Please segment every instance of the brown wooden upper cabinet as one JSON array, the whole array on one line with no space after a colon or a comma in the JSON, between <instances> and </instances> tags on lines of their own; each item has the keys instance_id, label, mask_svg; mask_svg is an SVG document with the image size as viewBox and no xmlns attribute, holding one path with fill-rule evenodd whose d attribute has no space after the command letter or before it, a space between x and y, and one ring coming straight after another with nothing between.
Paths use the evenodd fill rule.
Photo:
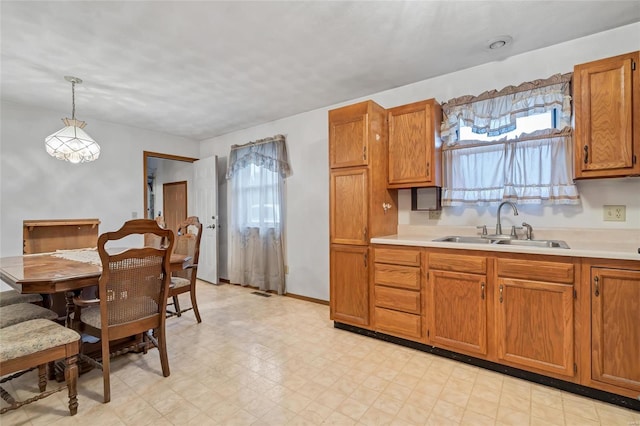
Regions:
<instances>
[{"instance_id":1,"label":"brown wooden upper cabinet","mask_svg":"<svg viewBox=\"0 0 640 426\"><path fill-rule=\"evenodd\" d=\"M640 165L637 158L640 153L640 78L638 68L640 51L578 65L574 69L575 135L575 178L595 178L640 175Z\"/></svg>"},{"instance_id":2,"label":"brown wooden upper cabinet","mask_svg":"<svg viewBox=\"0 0 640 426\"><path fill-rule=\"evenodd\" d=\"M371 113L378 108L373 102L363 102L329 111L329 143L330 169L359 166L365 166L369 164L370 151L369 146L369 139L373 137L373 141L380 141L383 136L383 127L378 120L371 120Z\"/></svg>"},{"instance_id":3,"label":"brown wooden upper cabinet","mask_svg":"<svg viewBox=\"0 0 640 426\"><path fill-rule=\"evenodd\" d=\"M428 187L441 186L441 150L440 129L442 117L440 105L433 99L423 101L388 109L389 145L388 188Z\"/></svg>"}]
</instances>

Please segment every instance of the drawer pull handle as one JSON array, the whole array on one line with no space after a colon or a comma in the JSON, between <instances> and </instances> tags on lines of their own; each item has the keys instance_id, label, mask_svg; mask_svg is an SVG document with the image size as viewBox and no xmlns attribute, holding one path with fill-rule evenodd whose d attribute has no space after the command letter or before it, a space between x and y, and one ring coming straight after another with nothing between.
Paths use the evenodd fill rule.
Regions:
<instances>
[{"instance_id":1,"label":"drawer pull handle","mask_svg":"<svg viewBox=\"0 0 640 426\"><path fill-rule=\"evenodd\" d=\"M484 300L485 298L485 284L483 281L481 284L481 299Z\"/></svg>"},{"instance_id":2,"label":"drawer pull handle","mask_svg":"<svg viewBox=\"0 0 640 426\"><path fill-rule=\"evenodd\" d=\"M499 288L499 302L502 303L503 301L503 285L501 284Z\"/></svg>"},{"instance_id":3,"label":"drawer pull handle","mask_svg":"<svg viewBox=\"0 0 640 426\"><path fill-rule=\"evenodd\" d=\"M599 286L599 278L597 275L595 278L594 276L595 292L595 296L598 297L600 293Z\"/></svg>"},{"instance_id":4,"label":"drawer pull handle","mask_svg":"<svg viewBox=\"0 0 640 426\"><path fill-rule=\"evenodd\" d=\"M364 253L364 267L367 268L368 266L368 253Z\"/></svg>"}]
</instances>

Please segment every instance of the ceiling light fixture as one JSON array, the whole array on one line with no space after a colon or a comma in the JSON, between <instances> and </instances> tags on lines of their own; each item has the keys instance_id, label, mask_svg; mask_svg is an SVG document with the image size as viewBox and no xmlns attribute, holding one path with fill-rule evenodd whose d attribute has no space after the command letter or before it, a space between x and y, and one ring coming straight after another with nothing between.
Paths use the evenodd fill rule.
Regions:
<instances>
[{"instance_id":1,"label":"ceiling light fixture","mask_svg":"<svg viewBox=\"0 0 640 426\"><path fill-rule=\"evenodd\" d=\"M48 154L58 159L68 161L72 163L90 162L98 159L100 152L100 147L83 129L87 124L83 121L75 120L75 84L82 84L82 80L76 77L68 76L63 77L72 84L72 119L66 118L62 120L65 124L64 128L48 136L45 140L46 149Z\"/></svg>"},{"instance_id":2,"label":"ceiling light fixture","mask_svg":"<svg viewBox=\"0 0 640 426\"><path fill-rule=\"evenodd\" d=\"M487 48L491 50L496 50L504 47L512 42L512 37L511 37L507 35L502 35L504 36L499 36L494 38L490 40L486 43Z\"/></svg>"}]
</instances>

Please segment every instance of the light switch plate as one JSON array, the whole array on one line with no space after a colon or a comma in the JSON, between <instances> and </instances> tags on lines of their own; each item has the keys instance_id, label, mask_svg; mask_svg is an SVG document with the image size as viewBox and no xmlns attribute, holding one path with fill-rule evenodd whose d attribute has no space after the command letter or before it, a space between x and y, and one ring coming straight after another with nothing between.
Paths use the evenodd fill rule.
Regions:
<instances>
[{"instance_id":1,"label":"light switch plate","mask_svg":"<svg viewBox=\"0 0 640 426\"><path fill-rule=\"evenodd\" d=\"M622 222L626 221L626 205L603 205L603 221L617 221Z\"/></svg>"}]
</instances>

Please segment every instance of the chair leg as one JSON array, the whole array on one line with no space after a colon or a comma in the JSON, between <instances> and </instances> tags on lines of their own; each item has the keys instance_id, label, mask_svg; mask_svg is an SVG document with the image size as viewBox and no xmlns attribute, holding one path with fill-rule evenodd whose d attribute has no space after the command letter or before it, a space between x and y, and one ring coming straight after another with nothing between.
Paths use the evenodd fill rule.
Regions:
<instances>
[{"instance_id":1,"label":"chair leg","mask_svg":"<svg viewBox=\"0 0 640 426\"><path fill-rule=\"evenodd\" d=\"M77 392L78 367L77 365L78 355L74 355L65 359L65 380L67 385L69 401L69 407L70 415L74 416L77 412L78 407Z\"/></svg>"},{"instance_id":2,"label":"chair leg","mask_svg":"<svg viewBox=\"0 0 640 426\"><path fill-rule=\"evenodd\" d=\"M159 351L162 370L164 377L170 377L170 371L167 351L165 333L165 329L161 326L156 330L157 332L158 351Z\"/></svg>"},{"instance_id":3,"label":"chair leg","mask_svg":"<svg viewBox=\"0 0 640 426\"><path fill-rule=\"evenodd\" d=\"M195 288L195 284L191 286L190 295L192 306L198 323L202 323L201 319L197 304L196 297Z\"/></svg>"},{"instance_id":4,"label":"chair leg","mask_svg":"<svg viewBox=\"0 0 640 426\"><path fill-rule=\"evenodd\" d=\"M38 366L38 373L39 379L38 384L40 393L44 392L46 391L47 381L47 365L45 364L41 364L39 365Z\"/></svg>"},{"instance_id":5,"label":"chair leg","mask_svg":"<svg viewBox=\"0 0 640 426\"><path fill-rule=\"evenodd\" d=\"M176 295L174 296L173 297L173 302L175 313L175 315L179 317L182 315L182 311L180 307L179 300L177 295Z\"/></svg>"},{"instance_id":6,"label":"chair leg","mask_svg":"<svg viewBox=\"0 0 640 426\"><path fill-rule=\"evenodd\" d=\"M101 345L102 347L102 361L103 381L104 403L108 403L110 400L110 354L109 341L103 333Z\"/></svg>"}]
</instances>

